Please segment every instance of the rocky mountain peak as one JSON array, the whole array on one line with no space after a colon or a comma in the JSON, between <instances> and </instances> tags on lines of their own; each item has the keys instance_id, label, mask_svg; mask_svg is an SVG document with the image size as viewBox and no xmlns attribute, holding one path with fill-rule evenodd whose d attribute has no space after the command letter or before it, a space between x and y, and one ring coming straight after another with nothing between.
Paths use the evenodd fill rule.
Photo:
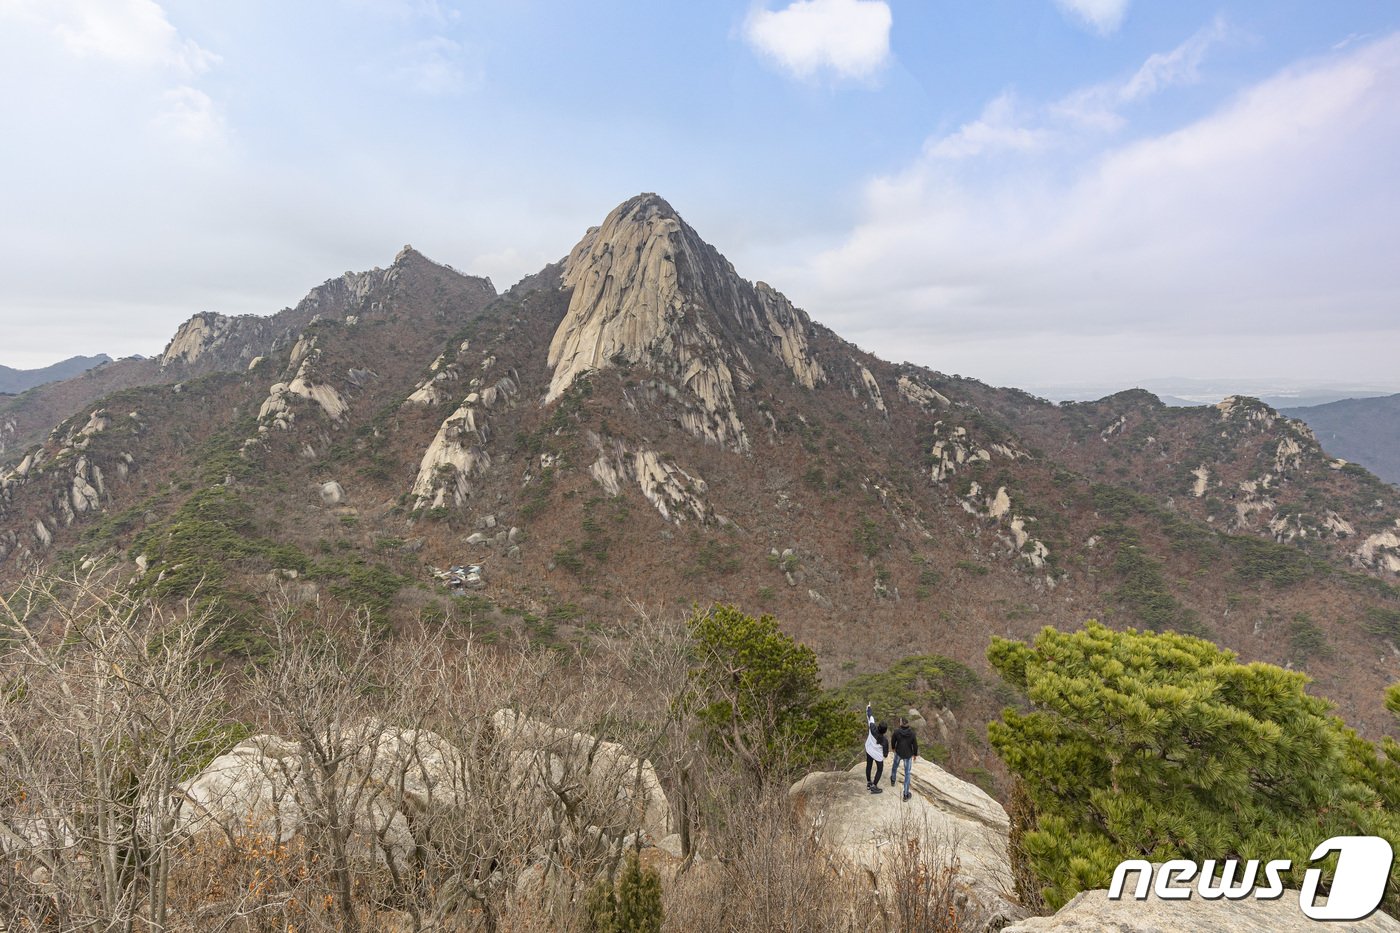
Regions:
<instances>
[{"instance_id":1,"label":"rocky mountain peak","mask_svg":"<svg viewBox=\"0 0 1400 933\"><path fill-rule=\"evenodd\" d=\"M313 288L297 305L270 316L252 315L229 316L213 312L199 312L181 324L159 358L159 368L181 374L244 369L253 361L295 343L304 328L319 320L357 321L364 314L383 313L396 295L446 271L453 277L467 280L484 300L496 296L494 287L488 278L466 276L451 267L432 260L406 244L387 269L375 267L367 271L348 271Z\"/></svg>"},{"instance_id":2,"label":"rocky mountain peak","mask_svg":"<svg viewBox=\"0 0 1400 933\"><path fill-rule=\"evenodd\" d=\"M568 309L551 342L547 361L553 372L546 400L558 399L583 373L621 365L643 365L659 375L691 405L685 424L695 435L743 450L749 444L735 405L736 388L751 385L756 371L749 350L769 352L790 370L795 380L809 389L826 378L807 343L810 320L776 290L741 279L730 263L696 233L662 197L647 193L632 198L611 211L600 226L589 230L563 263L563 285L573 290Z\"/></svg>"},{"instance_id":3,"label":"rocky mountain peak","mask_svg":"<svg viewBox=\"0 0 1400 933\"><path fill-rule=\"evenodd\" d=\"M218 343L233 326L233 318L213 312L196 313L180 326L160 356L160 364L162 368L178 362L187 364L196 362L211 347Z\"/></svg>"}]
</instances>

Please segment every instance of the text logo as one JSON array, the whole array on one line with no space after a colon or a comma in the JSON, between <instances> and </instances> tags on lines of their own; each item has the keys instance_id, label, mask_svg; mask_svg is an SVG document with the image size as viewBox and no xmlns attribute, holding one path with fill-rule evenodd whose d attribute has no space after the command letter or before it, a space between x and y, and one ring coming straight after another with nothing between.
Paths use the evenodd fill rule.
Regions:
<instances>
[{"instance_id":1,"label":"text logo","mask_svg":"<svg viewBox=\"0 0 1400 933\"><path fill-rule=\"evenodd\" d=\"M1292 868L1291 860L1245 861L1242 869L1238 859L1195 861L1184 859L1169 860L1156 869L1146 860L1137 859L1124 861L1116 867L1108 894L1110 900L1121 900L1129 873L1138 873L1131 897L1145 901L1150 891L1162 899L1188 899L1194 893L1207 900L1253 898L1262 900L1279 899L1285 890L1280 876ZM1309 861L1315 863L1334 852L1338 854L1338 862L1325 903L1319 903L1318 889L1322 879L1321 867L1306 870L1299 898L1301 911L1314 920L1360 920L1377 910L1384 896L1394 854L1389 841L1377 836L1337 836L1324 841L1313 850Z\"/></svg>"}]
</instances>

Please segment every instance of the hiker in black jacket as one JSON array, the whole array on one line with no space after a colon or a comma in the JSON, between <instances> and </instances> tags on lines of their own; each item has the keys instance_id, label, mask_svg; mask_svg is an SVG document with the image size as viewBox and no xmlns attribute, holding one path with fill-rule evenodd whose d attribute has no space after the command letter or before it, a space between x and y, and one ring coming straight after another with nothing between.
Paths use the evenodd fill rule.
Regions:
<instances>
[{"instance_id":1,"label":"hiker in black jacket","mask_svg":"<svg viewBox=\"0 0 1400 933\"><path fill-rule=\"evenodd\" d=\"M907 802L910 798L910 783L912 762L918 755L918 747L916 734L905 717L900 717L899 726L892 735L893 765L890 774L891 787L895 785L901 760L905 766L903 795L902 799Z\"/></svg>"}]
</instances>

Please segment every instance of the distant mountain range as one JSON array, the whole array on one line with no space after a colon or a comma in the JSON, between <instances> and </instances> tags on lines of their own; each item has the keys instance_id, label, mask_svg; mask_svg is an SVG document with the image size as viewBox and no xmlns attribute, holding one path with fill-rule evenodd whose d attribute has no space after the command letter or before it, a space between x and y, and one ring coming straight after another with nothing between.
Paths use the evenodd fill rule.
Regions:
<instances>
[{"instance_id":1,"label":"distant mountain range","mask_svg":"<svg viewBox=\"0 0 1400 933\"><path fill-rule=\"evenodd\" d=\"M1400 382L1378 383L1342 382L1299 382L1296 378L1282 377L1271 379L1245 378L1194 378L1174 377L1127 380L1111 383L1104 381L1065 384L1029 385L1022 387L1038 396L1054 401L1092 401L1120 392L1126 387L1140 388L1151 392L1169 406L1183 407L1215 404L1225 397L1234 395L1255 398L1279 410L1326 404L1341 400L1384 396L1400 391Z\"/></svg>"},{"instance_id":2,"label":"distant mountain range","mask_svg":"<svg viewBox=\"0 0 1400 933\"><path fill-rule=\"evenodd\" d=\"M1400 485L1400 393L1383 397L1348 399L1320 405L1282 409L1283 414L1304 421L1313 431L1321 445L1332 454L1360 464L1388 482Z\"/></svg>"},{"instance_id":3,"label":"distant mountain range","mask_svg":"<svg viewBox=\"0 0 1400 933\"><path fill-rule=\"evenodd\" d=\"M1400 393L1394 393L1400 386L1375 383L1299 383L1286 380L1161 378L1134 381L1135 387L1153 393L1166 406L1177 408L1213 405L1231 395L1252 397L1277 410L1280 414L1306 422L1313 431L1322 447L1331 454L1362 466L1386 481L1400 486ZM1033 395L1054 401L1075 403L1104 399L1122 391L1122 387L1100 382L1030 386L1026 387Z\"/></svg>"},{"instance_id":4,"label":"distant mountain range","mask_svg":"<svg viewBox=\"0 0 1400 933\"><path fill-rule=\"evenodd\" d=\"M98 365L111 362L111 358L105 354L99 354L95 356L74 356L41 369L22 370L0 365L0 393L16 394L46 383L72 378Z\"/></svg>"}]
</instances>

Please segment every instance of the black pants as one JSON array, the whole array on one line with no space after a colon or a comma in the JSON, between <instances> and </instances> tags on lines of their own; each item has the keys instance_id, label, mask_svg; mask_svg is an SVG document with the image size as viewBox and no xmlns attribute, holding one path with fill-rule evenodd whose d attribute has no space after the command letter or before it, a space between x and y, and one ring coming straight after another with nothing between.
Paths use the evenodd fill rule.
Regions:
<instances>
[{"instance_id":1,"label":"black pants","mask_svg":"<svg viewBox=\"0 0 1400 933\"><path fill-rule=\"evenodd\" d=\"M883 760L876 761L872 756L867 753L866 758L866 768L867 784L879 784L883 772L884 764ZM875 768L873 782L871 778L872 764Z\"/></svg>"}]
</instances>

